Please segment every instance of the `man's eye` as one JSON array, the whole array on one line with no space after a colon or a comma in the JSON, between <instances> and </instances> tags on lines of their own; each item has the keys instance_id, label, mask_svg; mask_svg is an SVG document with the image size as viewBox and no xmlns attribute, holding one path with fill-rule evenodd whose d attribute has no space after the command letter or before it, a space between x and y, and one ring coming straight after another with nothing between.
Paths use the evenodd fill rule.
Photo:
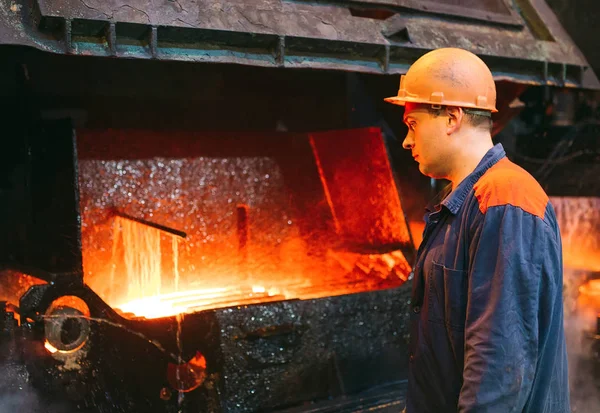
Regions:
<instances>
[{"instance_id":1,"label":"man's eye","mask_svg":"<svg viewBox=\"0 0 600 413\"><path fill-rule=\"evenodd\" d=\"M415 124L413 123L411 123L407 125L410 130L414 131L415 129Z\"/></svg>"}]
</instances>

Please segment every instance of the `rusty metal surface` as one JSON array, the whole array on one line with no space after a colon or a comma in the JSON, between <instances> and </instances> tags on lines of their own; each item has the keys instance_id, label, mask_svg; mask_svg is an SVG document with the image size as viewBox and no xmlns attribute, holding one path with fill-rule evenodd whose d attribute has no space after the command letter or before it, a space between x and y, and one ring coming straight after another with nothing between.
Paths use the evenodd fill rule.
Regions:
<instances>
[{"instance_id":1,"label":"rusty metal surface","mask_svg":"<svg viewBox=\"0 0 600 413\"><path fill-rule=\"evenodd\" d=\"M204 0L128 0L36 0L14 0L0 5L0 44L24 45L59 53L135 58L227 63L272 67L329 69L384 74L404 73L412 62L426 50L448 46L464 47L482 56L491 67L496 78L530 84L546 84L573 87L599 88L598 80L588 68L588 64L543 0L489 0L473 4L466 0L443 0L420 2L408 0L319 1L291 0L210 1ZM352 15L355 9L384 9L394 15L386 20ZM402 16L405 26L404 30L390 30L388 20Z\"/></svg>"},{"instance_id":2,"label":"rusty metal surface","mask_svg":"<svg viewBox=\"0 0 600 413\"><path fill-rule=\"evenodd\" d=\"M350 6L361 7L391 8L401 12L408 11L416 11L436 15L458 17L479 20L487 23L492 22L510 25L522 26L523 23L517 11L511 6L510 1L504 0L349 0L345 1L337 1L338 4L349 3ZM318 3L334 3L330 0L317 0ZM310 2L312 0L295 0L298 1Z\"/></svg>"}]
</instances>

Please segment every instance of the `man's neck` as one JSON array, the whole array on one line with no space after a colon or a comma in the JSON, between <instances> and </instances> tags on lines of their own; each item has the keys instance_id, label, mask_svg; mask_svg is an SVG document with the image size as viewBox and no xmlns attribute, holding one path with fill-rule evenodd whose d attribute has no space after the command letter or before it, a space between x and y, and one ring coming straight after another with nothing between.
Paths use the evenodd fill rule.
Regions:
<instances>
[{"instance_id":1,"label":"man's neck","mask_svg":"<svg viewBox=\"0 0 600 413\"><path fill-rule=\"evenodd\" d=\"M457 154L452 173L449 178L452 184L452 191L469 175L473 172L481 160L485 155L493 146L492 140L489 133L484 133L479 136L472 136L465 140L465 144L461 146L461 150Z\"/></svg>"}]
</instances>

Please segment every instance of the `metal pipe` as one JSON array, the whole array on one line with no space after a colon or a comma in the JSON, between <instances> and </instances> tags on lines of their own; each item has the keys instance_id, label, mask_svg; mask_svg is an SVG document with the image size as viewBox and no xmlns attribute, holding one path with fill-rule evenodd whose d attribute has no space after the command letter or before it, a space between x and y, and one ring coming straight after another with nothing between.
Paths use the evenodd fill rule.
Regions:
<instances>
[{"instance_id":1,"label":"metal pipe","mask_svg":"<svg viewBox=\"0 0 600 413\"><path fill-rule=\"evenodd\" d=\"M249 206L244 204L238 204L236 208L237 214L237 231L239 243L238 247L242 264L245 263L247 259L247 253L248 255L247 247L249 235Z\"/></svg>"},{"instance_id":2,"label":"metal pipe","mask_svg":"<svg viewBox=\"0 0 600 413\"><path fill-rule=\"evenodd\" d=\"M114 215L115 215L121 218L154 228L161 231L168 233L172 235L180 237L185 239L187 237L187 233L182 231L178 230L159 224L142 219L130 216L126 214L122 213L118 211L114 211Z\"/></svg>"}]
</instances>

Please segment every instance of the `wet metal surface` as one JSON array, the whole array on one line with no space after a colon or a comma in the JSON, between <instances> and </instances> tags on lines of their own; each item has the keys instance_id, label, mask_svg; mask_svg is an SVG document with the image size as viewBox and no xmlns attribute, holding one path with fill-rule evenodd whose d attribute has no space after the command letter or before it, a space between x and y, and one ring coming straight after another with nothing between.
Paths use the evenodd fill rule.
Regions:
<instances>
[{"instance_id":1,"label":"wet metal surface","mask_svg":"<svg viewBox=\"0 0 600 413\"><path fill-rule=\"evenodd\" d=\"M19 331L26 340L3 339L6 346L2 361L11 383L7 388L23 391L14 393L16 406L28 406L45 399L48 406L60 405L63 413L74 411L77 404L91 412L116 413L133 411L156 412L238 412L271 411L329 399L327 411L360 411L365 402L351 404L353 396L361 400L370 390L369 406L402 407L405 389L401 384L406 378L410 285L401 288L304 301L298 300L230 308L156 320L130 321L113 316L114 321L97 317L102 306L90 305L91 317L87 318L92 332L84 350L75 354L68 364L65 355L52 356L42 347L43 331L36 324L26 323ZM205 379L199 387L178 398L175 390L170 387L169 364L180 358L185 362L195 357L205 359ZM13 403L9 397L1 397L3 403ZM17 397L26 394L27 399ZM303 407L312 411L310 405Z\"/></svg>"},{"instance_id":2,"label":"wet metal surface","mask_svg":"<svg viewBox=\"0 0 600 413\"><path fill-rule=\"evenodd\" d=\"M245 411L262 410L301 402L302 400L321 399L355 393L368 388L406 378L410 287L406 285L397 289L313 300L287 302L262 306L216 311L221 328L221 347L223 355L224 403L224 411ZM250 331L258 330L265 326L292 326L270 336L243 336Z\"/></svg>"}]
</instances>

